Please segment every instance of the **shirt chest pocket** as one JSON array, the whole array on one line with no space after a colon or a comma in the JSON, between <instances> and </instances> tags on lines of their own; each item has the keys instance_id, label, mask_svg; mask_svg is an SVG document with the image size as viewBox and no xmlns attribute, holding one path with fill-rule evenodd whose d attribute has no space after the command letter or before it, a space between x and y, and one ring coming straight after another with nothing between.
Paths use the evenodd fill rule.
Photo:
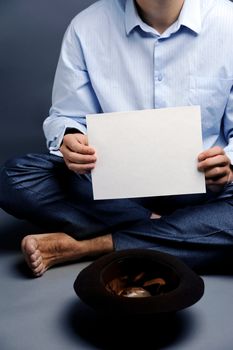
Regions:
<instances>
[{"instance_id":1,"label":"shirt chest pocket","mask_svg":"<svg viewBox=\"0 0 233 350\"><path fill-rule=\"evenodd\" d=\"M204 77L190 76L189 102L189 104L194 105L200 105L202 112L202 117L205 119L209 115L218 119L220 119L224 113L224 112L229 96L233 82L233 79L223 79L212 77Z\"/></svg>"}]
</instances>

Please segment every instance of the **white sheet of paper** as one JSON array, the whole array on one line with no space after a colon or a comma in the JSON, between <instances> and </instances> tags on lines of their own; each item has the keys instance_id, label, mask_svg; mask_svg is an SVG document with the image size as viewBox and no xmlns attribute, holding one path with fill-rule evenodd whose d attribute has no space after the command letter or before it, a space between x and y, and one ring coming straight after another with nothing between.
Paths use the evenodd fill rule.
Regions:
<instances>
[{"instance_id":1,"label":"white sheet of paper","mask_svg":"<svg viewBox=\"0 0 233 350\"><path fill-rule=\"evenodd\" d=\"M197 156L202 150L201 115L199 106L181 107L147 110L87 115L87 123L89 144L96 149L97 161L96 166L92 173L92 178L94 199L110 199L143 197L198 193L205 193L206 191L204 175L197 170Z\"/></svg>"}]
</instances>

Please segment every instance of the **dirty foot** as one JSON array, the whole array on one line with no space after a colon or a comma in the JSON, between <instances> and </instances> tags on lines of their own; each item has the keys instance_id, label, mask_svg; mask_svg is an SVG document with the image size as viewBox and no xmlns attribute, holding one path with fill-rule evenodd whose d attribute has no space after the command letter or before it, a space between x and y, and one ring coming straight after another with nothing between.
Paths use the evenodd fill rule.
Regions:
<instances>
[{"instance_id":1,"label":"dirty foot","mask_svg":"<svg viewBox=\"0 0 233 350\"><path fill-rule=\"evenodd\" d=\"M57 264L74 260L78 260L84 257L106 253L112 251L113 247L111 235L108 235L88 240L78 241L64 233L48 233L44 234L28 235L22 240L21 247L23 253L26 261L29 267L32 271L35 277L39 277L43 275L46 270L52 266Z\"/></svg>"}]
</instances>

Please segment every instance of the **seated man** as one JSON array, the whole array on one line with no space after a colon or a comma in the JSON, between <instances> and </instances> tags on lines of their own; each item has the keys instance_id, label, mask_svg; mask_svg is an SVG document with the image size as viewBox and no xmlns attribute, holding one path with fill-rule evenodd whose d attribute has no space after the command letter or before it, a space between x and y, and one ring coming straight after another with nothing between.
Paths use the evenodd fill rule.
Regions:
<instances>
[{"instance_id":1,"label":"seated man","mask_svg":"<svg viewBox=\"0 0 233 350\"><path fill-rule=\"evenodd\" d=\"M116 250L136 247L165 251L182 259L193 268L202 268L215 263L220 263L233 253L233 175L231 167L233 160L233 34L231 26L233 19L233 4L226 0L100 0L74 18L66 32L63 42L54 84L53 101L49 116L44 123L44 129L50 154L30 154L25 157L9 160L1 170L0 181L0 204L3 209L17 217L29 220L44 227L44 234L26 236L22 242L22 251L29 266L35 276L40 276L52 265L89 256L96 256ZM198 170L205 173L207 194L97 201L93 200L90 172L98 161L94 149L88 144L85 118L86 114L182 106L187 105L201 105L204 151L196 157Z\"/></svg>"}]
</instances>

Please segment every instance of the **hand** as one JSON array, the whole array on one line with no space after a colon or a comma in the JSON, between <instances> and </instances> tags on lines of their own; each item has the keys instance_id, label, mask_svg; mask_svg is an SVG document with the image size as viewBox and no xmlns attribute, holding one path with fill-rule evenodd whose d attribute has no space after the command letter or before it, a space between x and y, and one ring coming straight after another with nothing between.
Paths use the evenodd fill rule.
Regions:
<instances>
[{"instance_id":1,"label":"hand","mask_svg":"<svg viewBox=\"0 0 233 350\"><path fill-rule=\"evenodd\" d=\"M221 190L222 187L233 181L233 174L230 165L231 165L230 160L227 156L222 148L216 146L201 153L198 157L198 170L205 173L206 183L210 190L216 191L217 190Z\"/></svg>"},{"instance_id":2,"label":"hand","mask_svg":"<svg viewBox=\"0 0 233 350\"><path fill-rule=\"evenodd\" d=\"M76 172L80 174L84 174L92 170L95 166L96 158L94 149L88 146L88 141L87 136L79 133L74 134L68 134L64 136L62 146L61 144L60 150L63 156L65 162L68 168L72 171Z\"/></svg>"}]
</instances>

